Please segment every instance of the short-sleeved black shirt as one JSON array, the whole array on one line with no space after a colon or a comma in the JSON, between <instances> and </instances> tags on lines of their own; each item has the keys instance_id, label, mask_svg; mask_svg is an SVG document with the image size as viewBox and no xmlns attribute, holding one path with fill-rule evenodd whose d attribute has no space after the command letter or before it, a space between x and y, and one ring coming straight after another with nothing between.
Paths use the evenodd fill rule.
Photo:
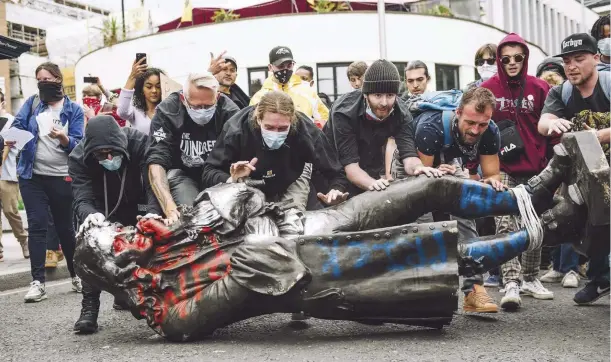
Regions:
<instances>
[{"instance_id":1,"label":"short-sleeved black shirt","mask_svg":"<svg viewBox=\"0 0 611 362\"><path fill-rule=\"evenodd\" d=\"M325 134L337 149L340 162L344 167L349 164L356 163L373 178L377 179L384 174L385 158L385 147L389 137L394 137L401 160L410 157L417 157L415 146L412 118L404 103L397 99L393 112L385 121L379 122L369 119L366 115L366 104L361 90L356 90L342 96L335 102L331 111L330 118L324 128Z\"/></svg>"},{"instance_id":2,"label":"short-sleeved black shirt","mask_svg":"<svg viewBox=\"0 0 611 362\"><path fill-rule=\"evenodd\" d=\"M589 110L593 112L602 112L600 113L610 112L610 102L605 95L600 82L598 82L591 96L586 98L582 97L578 89L574 87L568 104L565 106L562 99L562 89L563 85L559 85L552 88L546 98L542 114L549 113L553 114L560 118L570 120L583 110Z\"/></svg>"}]
</instances>

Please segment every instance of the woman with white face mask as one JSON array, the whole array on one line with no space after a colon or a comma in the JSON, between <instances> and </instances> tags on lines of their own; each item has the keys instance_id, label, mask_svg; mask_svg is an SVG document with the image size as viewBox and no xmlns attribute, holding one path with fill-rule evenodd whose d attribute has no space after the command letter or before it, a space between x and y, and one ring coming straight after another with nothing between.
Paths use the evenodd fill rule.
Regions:
<instances>
[{"instance_id":1,"label":"woman with white face mask","mask_svg":"<svg viewBox=\"0 0 611 362\"><path fill-rule=\"evenodd\" d=\"M465 91L470 89L474 87L478 87L485 81L489 79L497 73L496 56L497 46L494 44L485 44L476 51L474 63L479 76L479 79L469 84L468 85Z\"/></svg>"},{"instance_id":2,"label":"woman with white face mask","mask_svg":"<svg viewBox=\"0 0 611 362\"><path fill-rule=\"evenodd\" d=\"M262 189L268 201L280 201L291 198L289 189L300 177L307 163L311 163L313 168L328 180L329 190L318 190L318 199L325 204L332 205L342 202L347 198L348 194L344 192L347 182L342 173L342 169L334 149L325 136L305 114L296 111L291 97L284 92L270 91L264 95L256 106L247 107L230 119L216 143L204 166L202 181L204 189L225 182L242 182L247 178L266 181ZM304 210L306 205L294 205L300 209ZM311 185L302 185L311 189Z\"/></svg>"}]
</instances>

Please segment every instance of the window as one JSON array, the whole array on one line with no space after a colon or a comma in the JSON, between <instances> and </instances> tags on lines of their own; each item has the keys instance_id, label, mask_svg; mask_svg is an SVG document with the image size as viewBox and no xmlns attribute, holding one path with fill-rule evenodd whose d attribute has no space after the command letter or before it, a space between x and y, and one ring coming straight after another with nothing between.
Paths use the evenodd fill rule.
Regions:
<instances>
[{"instance_id":1,"label":"window","mask_svg":"<svg viewBox=\"0 0 611 362\"><path fill-rule=\"evenodd\" d=\"M436 90L438 91L454 89L459 89L460 85L459 80L459 68L458 66L439 64L435 64Z\"/></svg>"},{"instance_id":2,"label":"window","mask_svg":"<svg viewBox=\"0 0 611 362\"><path fill-rule=\"evenodd\" d=\"M330 97L331 101L335 101L341 95L351 92L352 88L347 77L347 70L349 63L336 63L334 64L323 64L317 65L317 76L318 92L327 94Z\"/></svg>"},{"instance_id":3,"label":"window","mask_svg":"<svg viewBox=\"0 0 611 362\"><path fill-rule=\"evenodd\" d=\"M263 82L267 79L268 75L268 67L262 67L260 68L249 68L248 71L249 94L251 97L258 91L262 88Z\"/></svg>"}]
</instances>

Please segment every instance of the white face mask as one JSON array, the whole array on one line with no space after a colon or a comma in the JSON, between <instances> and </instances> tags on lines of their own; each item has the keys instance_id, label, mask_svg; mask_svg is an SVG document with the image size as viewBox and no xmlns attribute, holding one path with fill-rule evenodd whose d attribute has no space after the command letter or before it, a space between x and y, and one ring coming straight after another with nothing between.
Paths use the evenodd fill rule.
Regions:
<instances>
[{"instance_id":1,"label":"white face mask","mask_svg":"<svg viewBox=\"0 0 611 362\"><path fill-rule=\"evenodd\" d=\"M276 150L280 148L285 142L289 132L290 128L283 132L269 131L261 128L262 137L266 145L272 150Z\"/></svg>"},{"instance_id":2,"label":"white face mask","mask_svg":"<svg viewBox=\"0 0 611 362\"><path fill-rule=\"evenodd\" d=\"M477 66L477 70L480 76L484 81L489 79L496 74L498 69L497 68L496 64L492 65L484 64L481 66Z\"/></svg>"}]
</instances>

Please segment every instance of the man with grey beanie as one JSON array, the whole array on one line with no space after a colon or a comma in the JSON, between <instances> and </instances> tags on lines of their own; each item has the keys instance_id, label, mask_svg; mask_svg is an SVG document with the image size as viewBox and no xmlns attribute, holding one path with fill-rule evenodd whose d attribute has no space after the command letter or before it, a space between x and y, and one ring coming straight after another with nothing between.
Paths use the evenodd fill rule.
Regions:
<instances>
[{"instance_id":1,"label":"man with grey beanie","mask_svg":"<svg viewBox=\"0 0 611 362\"><path fill-rule=\"evenodd\" d=\"M336 149L341 163L351 184L350 197L367 190L384 190L390 183L383 177L385 173L385 146L389 137L393 137L396 142L400 158L407 174L412 175L425 174L429 177L439 177L444 174L436 169L424 166L420 160L416 151L412 124L412 117L405 105L397 101L401 80L396 66L387 60L376 60L367 70L364 76L362 88L346 94L336 100L328 122L325 126L324 132Z\"/></svg>"}]
</instances>

